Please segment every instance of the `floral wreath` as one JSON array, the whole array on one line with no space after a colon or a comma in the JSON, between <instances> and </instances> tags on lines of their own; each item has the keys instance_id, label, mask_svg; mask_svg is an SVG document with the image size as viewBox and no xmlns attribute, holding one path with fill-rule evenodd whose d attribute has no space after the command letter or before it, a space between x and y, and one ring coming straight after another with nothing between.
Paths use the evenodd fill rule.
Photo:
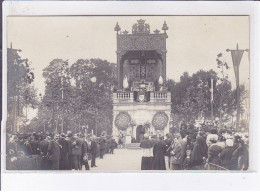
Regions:
<instances>
[{"instance_id":1,"label":"floral wreath","mask_svg":"<svg viewBox=\"0 0 260 194\"><path fill-rule=\"evenodd\" d=\"M115 122L115 126L120 130L126 130L129 126L129 125L131 122L131 116L126 112L120 112L116 117Z\"/></svg>"},{"instance_id":2,"label":"floral wreath","mask_svg":"<svg viewBox=\"0 0 260 194\"><path fill-rule=\"evenodd\" d=\"M163 130L167 125L169 118L165 112L157 112L154 116L152 122L152 124L156 130Z\"/></svg>"}]
</instances>

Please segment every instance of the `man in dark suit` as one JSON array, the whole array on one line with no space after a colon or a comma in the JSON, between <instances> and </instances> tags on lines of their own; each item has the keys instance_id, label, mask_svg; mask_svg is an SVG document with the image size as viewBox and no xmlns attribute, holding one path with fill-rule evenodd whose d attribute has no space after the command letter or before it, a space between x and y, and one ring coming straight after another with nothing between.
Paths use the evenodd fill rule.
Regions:
<instances>
[{"instance_id":1,"label":"man in dark suit","mask_svg":"<svg viewBox=\"0 0 260 194\"><path fill-rule=\"evenodd\" d=\"M117 146L117 144L115 140L116 139L112 139L110 143L110 149L109 153L112 154L114 154L114 150Z\"/></svg>"},{"instance_id":2,"label":"man in dark suit","mask_svg":"<svg viewBox=\"0 0 260 194\"><path fill-rule=\"evenodd\" d=\"M173 142L173 138L171 133L167 133L169 134L166 134L166 139L164 140L166 145L166 153L165 154L167 157L168 168L170 168L170 156L171 158L170 153L171 149L170 148Z\"/></svg>"},{"instance_id":3,"label":"man in dark suit","mask_svg":"<svg viewBox=\"0 0 260 194\"><path fill-rule=\"evenodd\" d=\"M88 144L85 138L83 138L82 151L82 166L85 165L85 169L87 170L91 169L89 168L88 159L88 150L89 152Z\"/></svg>"},{"instance_id":4,"label":"man in dark suit","mask_svg":"<svg viewBox=\"0 0 260 194\"><path fill-rule=\"evenodd\" d=\"M52 170L59 170L60 153L60 149L61 147L58 142L59 138L59 134L55 135L54 140L51 140L48 147L48 153L50 157L51 163L53 165L51 165Z\"/></svg>"},{"instance_id":5,"label":"man in dark suit","mask_svg":"<svg viewBox=\"0 0 260 194\"><path fill-rule=\"evenodd\" d=\"M160 137L160 141L159 141L154 145L153 149L154 163L154 168L152 169L157 170L166 170L165 162L165 158L166 148L167 150L166 144L163 139L163 137Z\"/></svg>"},{"instance_id":6,"label":"man in dark suit","mask_svg":"<svg viewBox=\"0 0 260 194\"><path fill-rule=\"evenodd\" d=\"M41 158L40 167L41 170L51 170L51 161L47 159L46 154L47 156L48 150L50 139L50 137L48 136L46 137L42 137L42 139L39 144L39 149Z\"/></svg>"},{"instance_id":7,"label":"man in dark suit","mask_svg":"<svg viewBox=\"0 0 260 194\"><path fill-rule=\"evenodd\" d=\"M91 139L91 141L90 152L92 157L91 158L91 167L97 167L95 163L96 155L98 150L97 149L96 137L94 135Z\"/></svg>"},{"instance_id":8,"label":"man in dark suit","mask_svg":"<svg viewBox=\"0 0 260 194\"><path fill-rule=\"evenodd\" d=\"M103 157L106 147L106 141L104 136L101 136L100 143L99 141L100 147L100 158L103 159Z\"/></svg>"},{"instance_id":9,"label":"man in dark suit","mask_svg":"<svg viewBox=\"0 0 260 194\"><path fill-rule=\"evenodd\" d=\"M37 155L37 147L38 149L37 141L36 141L34 136L31 136L30 139L29 143L31 147L32 151L31 155Z\"/></svg>"},{"instance_id":10,"label":"man in dark suit","mask_svg":"<svg viewBox=\"0 0 260 194\"><path fill-rule=\"evenodd\" d=\"M82 149L83 140L80 138L79 138L77 134L74 134L72 141L73 141L72 144L72 165L73 169L77 170L81 170L82 165L81 165Z\"/></svg>"},{"instance_id":11,"label":"man in dark suit","mask_svg":"<svg viewBox=\"0 0 260 194\"><path fill-rule=\"evenodd\" d=\"M69 163L68 170L72 170L72 162L73 164L72 159L72 142L73 144L72 137L72 133L71 131L67 131L66 137L65 139L68 143L68 159Z\"/></svg>"},{"instance_id":12,"label":"man in dark suit","mask_svg":"<svg viewBox=\"0 0 260 194\"><path fill-rule=\"evenodd\" d=\"M69 143L66 139L65 141L65 134L61 134L61 136L58 142L61 146L61 153L60 166L60 170L67 170L71 169L69 167Z\"/></svg>"}]
</instances>

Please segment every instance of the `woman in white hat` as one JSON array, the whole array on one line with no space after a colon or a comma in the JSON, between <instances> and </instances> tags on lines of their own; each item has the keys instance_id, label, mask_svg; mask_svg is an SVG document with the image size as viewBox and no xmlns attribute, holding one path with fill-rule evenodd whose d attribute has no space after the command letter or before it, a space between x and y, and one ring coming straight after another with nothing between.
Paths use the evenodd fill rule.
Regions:
<instances>
[{"instance_id":1,"label":"woman in white hat","mask_svg":"<svg viewBox=\"0 0 260 194\"><path fill-rule=\"evenodd\" d=\"M232 168L234 165L234 161L232 159L232 153L233 153L235 149L233 145L234 145L234 141L231 139L227 139L226 142L226 146L222 151L219 156L219 157L221 160L221 166L222 166L227 169L230 170L232 170Z\"/></svg>"},{"instance_id":2,"label":"woman in white hat","mask_svg":"<svg viewBox=\"0 0 260 194\"><path fill-rule=\"evenodd\" d=\"M221 165L221 162L219 158L219 154L222 150L221 145L220 147L217 143L218 139L218 135L216 134L210 134L207 136L208 152L208 157L207 161L210 163L211 170L217 170L219 169L218 166Z\"/></svg>"}]
</instances>

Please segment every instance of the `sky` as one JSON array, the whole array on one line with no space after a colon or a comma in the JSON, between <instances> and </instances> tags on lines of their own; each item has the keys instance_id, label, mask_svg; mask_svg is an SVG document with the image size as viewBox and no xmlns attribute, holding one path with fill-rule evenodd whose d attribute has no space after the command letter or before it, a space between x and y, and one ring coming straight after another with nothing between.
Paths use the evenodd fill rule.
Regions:
<instances>
[{"instance_id":1,"label":"sky","mask_svg":"<svg viewBox=\"0 0 260 194\"><path fill-rule=\"evenodd\" d=\"M116 64L116 33L114 30L115 25L118 21L122 31L126 30L131 32L133 24L139 19L143 19L150 24L151 33L157 29L161 31L162 26L165 20L169 28L167 43L167 77L179 82L181 75L186 71L191 75L201 69L206 70L212 69L218 72L216 62L217 54L223 53L223 58L231 67L227 72L233 88L235 85L235 78L230 51L226 53L226 49L235 49L238 42L240 49L249 49L249 16L48 16L42 17L8 17L7 22L7 41L9 46L12 41L13 48L23 50L20 54L23 58L28 58L35 74L35 80L34 84L40 93L44 93L44 79L42 76L42 70L49 65L50 61L57 58L68 60L70 65L80 59L100 58ZM240 66L240 84L245 84L249 89L249 57L248 53L244 53Z\"/></svg>"}]
</instances>

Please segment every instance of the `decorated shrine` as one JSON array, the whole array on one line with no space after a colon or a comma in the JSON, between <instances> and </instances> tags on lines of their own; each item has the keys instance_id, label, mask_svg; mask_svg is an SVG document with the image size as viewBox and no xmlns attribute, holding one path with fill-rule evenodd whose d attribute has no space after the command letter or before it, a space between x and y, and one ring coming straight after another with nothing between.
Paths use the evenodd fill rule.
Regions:
<instances>
[{"instance_id":1,"label":"decorated shrine","mask_svg":"<svg viewBox=\"0 0 260 194\"><path fill-rule=\"evenodd\" d=\"M113 112L114 116L113 125L113 135L116 139L122 133L126 138L126 143L130 143L131 141L140 142L142 139L144 134L153 135L164 135L169 132L169 122L171 107L171 95L166 86L166 40L168 37L167 33L168 27L165 21L162 26L162 31L155 29L152 34L149 24L145 22L145 20L140 19L132 27L132 32L130 33L126 30L122 32L118 22L114 29L117 33L117 70L118 84L113 96Z\"/></svg>"}]
</instances>

